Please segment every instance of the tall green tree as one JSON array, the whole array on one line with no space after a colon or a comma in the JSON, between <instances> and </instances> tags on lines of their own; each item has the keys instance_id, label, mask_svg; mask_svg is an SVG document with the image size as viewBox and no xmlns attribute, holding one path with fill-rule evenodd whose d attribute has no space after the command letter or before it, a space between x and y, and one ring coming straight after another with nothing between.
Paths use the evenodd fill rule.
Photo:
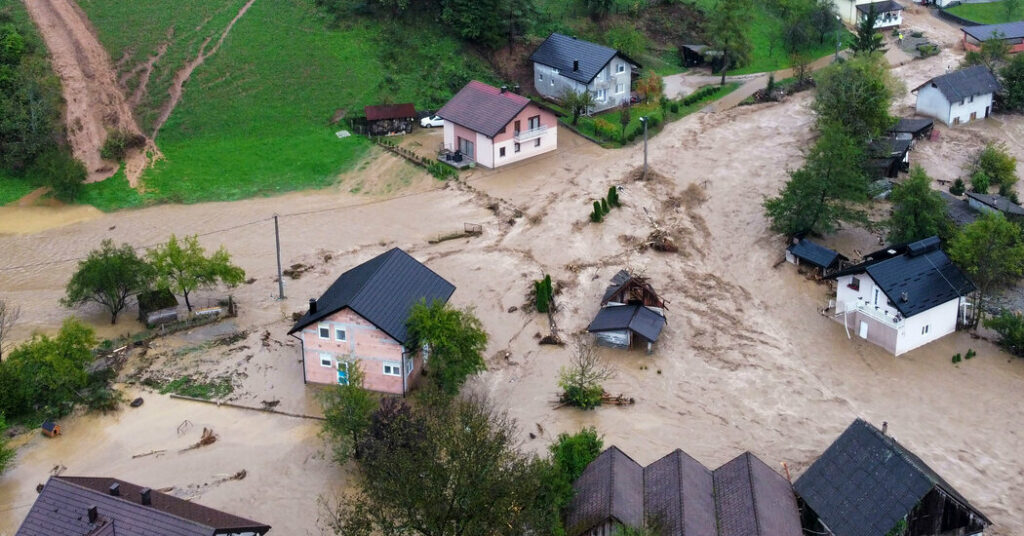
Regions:
<instances>
[{"instance_id":1,"label":"tall green tree","mask_svg":"<svg viewBox=\"0 0 1024 536\"><path fill-rule=\"evenodd\" d=\"M894 207L893 213L888 223L890 243L902 243L911 242L937 235L947 238L951 233L945 203L938 192L931 189L931 179L921 166L915 166L911 171L909 178L893 188L890 199Z\"/></svg>"},{"instance_id":2,"label":"tall green tree","mask_svg":"<svg viewBox=\"0 0 1024 536\"><path fill-rule=\"evenodd\" d=\"M1004 105L1010 110L1018 112L1024 111L1024 54L1016 54L1006 67L1000 71L1004 93Z\"/></svg>"},{"instance_id":3,"label":"tall green tree","mask_svg":"<svg viewBox=\"0 0 1024 536\"><path fill-rule=\"evenodd\" d=\"M1003 2L1004 13L1007 20L1020 20L1022 9L1024 6L1024 0L1002 0Z\"/></svg>"},{"instance_id":4,"label":"tall green tree","mask_svg":"<svg viewBox=\"0 0 1024 536\"><path fill-rule=\"evenodd\" d=\"M407 324L410 346L410 351L425 349L426 369L429 373L428 377L436 386L449 395L456 395L468 377L486 369L483 356L487 343L487 336L480 321L470 309L458 309L437 300L429 305L422 301L413 306Z\"/></svg>"},{"instance_id":5,"label":"tall green tree","mask_svg":"<svg viewBox=\"0 0 1024 536\"><path fill-rule=\"evenodd\" d=\"M790 174L790 178L778 197L767 199L764 206L774 231L790 236L807 232L824 233L832 231L840 221L863 221L863 214L854 204L867 200L868 181L864 173L864 153L860 142L838 127L826 126L807 157L804 166Z\"/></svg>"},{"instance_id":6,"label":"tall green tree","mask_svg":"<svg viewBox=\"0 0 1024 536\"><path fill-rule=\"evenodd\" d=\"M379 405L378 399L364 388L364 374L358 365L348 367L348 384L339 384L320 392L318 396L323 408L325 420L323 424L324 430L333 441L335 460L342 465L353 457L359 457L358 446L370 426L373 413Z\"/></svg>"},{"instance_id":7,"label":"tall green tree","mask_svg":"<svg viewBox=\"0 0 1024 536\"><path fill-rule=\"evenodd\" d=\"M536 10L533 0L442 0L441 19L466 40L494 50L504 43L511 43L513 39L527 32L536 16Z\"/></svg>"},{"instance_id":8,"label":"tall green tree","mask_svg":"<svg viewBox=\"0 0 1024 536\"><path fill-rule=\"evenodd\" d=\"M6 433L8 428L4 414L0 411L0 475L2 475L13 463L16 452L13 448L8 447L7 442L7 437Z\"/></svg>"},{"instance_id":9,"label":"tall green tree","mask_svg":"<svg viewBox=\"0 0 1024 536\"><path fill-rule=\"evenodd\" d=\"M47 416L54 417L66 414L81 397L79 393L88 383L87 366L93 359L92 350L97 342L92 329L74 319L65 320L58 335L53 338L43 335L37 335L14 349L0 365L0 410L10 417L20 416L39 410Z\"/></svg>"},{"instance_id":10,"label":"tall green tree","mask_svg":"<svg viewBox=\"0 0 1024 536\"><path fill-rule=\"evenodd\" d=\"M149 265L138 256L131 245L125 244L118 248L111 239L104 239L99 249L91 251L86 259L79 262L77 269L66 286L66 294L61 303L69 308L92 302L103 306L111 314L111 324L115 324L119 313L127 306L131 297L147 287L151 272Z\"/></svg>"},{"instance_id":11,"label":"tall green tree","mask_svg":"<svg viewBox=\"0 0 1024 536\"><path fill-rule=\"evenodd\" d=\"M981 149L976 154L969 163L967 171L973 180L977 180L985 184L998 186L1002 195L1009 195L1018 180L1016 169L1017 159L1009 153L1005 144L989 142Z\"/></svg>"},{"instance_id":12,"label":"tall green tree","mask_svg":"<svg viewBox=\"0 0 1024 536\"><path fill-rule=\"evenodd\" d=\"M747 64L750 60L752 45L747 33L748 29L750 4L749 0L719 0L709 15L707 31L712 48L722 54L721 85L725 84L726 73L729 69L741 67Z\"/></svg>"},{"instance_id":13,"label":"tall green tree","mask_svg":"<svg viewBox=\"0 0 1024 536\"><path fill-rule=\"evenodd\" d=\"M563 473L570 484L578 478L584 470L601 452L603 448L603 440L593 426L582 429L574 434L561 433L557 437L556 441L549 447L554 465Z\"/></svg>"},{"instance_id":14,"label":"tall green tree","mask_svg":"<svg viewBox=\"0 0 1024 536\"><path fill-rule=\"evenodd\" d=\"M858 24L856 33L850 47L856 55L871 55L877 52L884 52L883 41L883 36L876 32L876 26L879 14L875 10L873 4L869 4L869 11Z\"/></svg>"},{"instance_id":15,"label":"tall green tree","mask_svg":"<svg viewBox=\"0 0 1024 536\"><path fill-rule=\"evenodd\" d=\"M589 14L595 19L602 19L613 12L617 4L616 0L583 0L583 3Z\"/></svg>"},{"instance_id":16,"label":"tall green tree","mask_svg":"<svg viewBox=\"0 0 1024 536\"><path fill-rule=\"evenodd\" d=\"M824 44L826 35L842 30L842 25L836 12L835 5L832 0L815 0L813 6L810 10L808 16L811 25L818 34L818 40L819 44Z\"/></svg>"},{"instance_id":17,"label":"tall green tree","mask_svg":"<svg viewBox=\"0 0 1024 536\"><path fill-rule=\"evenodd\" d=\"M180 240L173 234L166 244L158 246L147 253L147 257L152 267L156 279L155 283L158 288L166 288L177 294L182 295L190 312L193 308L188 295L200 288L209 288L219 283L234 287L245 280L245 271L231 263L229 253L222 247L208 257L200 244L196 235L187 236Z\"/></svg>"},{"instance_id":18,"label":"tall green tree","mask_svg":"<svg viewBox=\"0 0 1024 536\"><path fill-rule=\"evenodd\" d=\"M869 56L856 58L830 66L816 75L817 89L812 107L818 117L819 124L844 129L849 135L862 142L880 137L891 128L894 122L889 110L893 96L900 89L899 82L893 80L882 58Z\"/></svg>"},{"instance_id":19,"label":"tall green tree","mask_svg":"<svg viewBox=\"0 0 1024 536\"><path fill-rule=\"evenodd\" d=\"M994 291L1017 280L1024 272L1024 241L1020 227L1014 223L1009 221L1000 213L984 213L979 219L965 227L950 243L949 254L952 260L966 272L977 288L977 298L975 302L976 315L973 321L973 327L977 325Z\"/></svg>"},{"instance_id":20,"label":"tall green tree","mask_svg":"<svg viewBox=\"0 0 1024 536\"><path fill-rule=\"evenodd\" d=\"M1001 32L997 31L993 33L991 38L981 43L978 51L968 51L965 56L963 61L964 65L982 65L986 67L991 71L995 73L998 68L1006 63L1010 53L1010 45Z\"/></svg>"}]
</instances>

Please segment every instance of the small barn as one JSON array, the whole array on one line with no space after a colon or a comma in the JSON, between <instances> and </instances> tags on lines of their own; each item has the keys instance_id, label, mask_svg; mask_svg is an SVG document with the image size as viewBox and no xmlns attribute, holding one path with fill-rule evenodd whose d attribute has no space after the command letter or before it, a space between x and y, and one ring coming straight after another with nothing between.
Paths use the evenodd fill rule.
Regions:
<instances>
[{"instance_id":1,"label":"small barn","mask_svg":"<svg viewBox=\"0 0 1024 536\"><path fill-rule=\"evenodd\" d=\"M817 244L805 238L794 238L792 244L786 249L786 261L798 266L807 265L812 267L822 276L827 276L839 268L842 262L850 259L830 249Z\"/></svg>"},{"instance_id":2,"label":"small barn","mask_svg":"<svg viewBox=\"0 0 1024 536\"><path fill-rule=\"evenodd\" d=\"M598 345L615 348L631 348L638 343L645 343L649 354L652 349L667 321L664 315L665 301L659 297L645 277L621 270L612 279L603 296L600 310L588 327L588 332L595 333Z\"/></svg>"},{"instance_id":3,"label":"small barn","mask_svg":"<svg viewBox=\"0 0 1024 536\"><path fill-rule=\"evenodd\" d=\"M1015 219L1019 220L1024 218L1024 209L1019 205L1008 198L997 194L984 194L973 192L966 192L968 206L978 212L1000 212L1009 219Z\"/></svg>"},{"instance_id":4,"label":"small barn","mask_svg":"<svg viewBox=\"0 0 1024 536\"><path fill-rule=\"evenodd\" d=\"M642 305L650 307L664 308L666 302L658 296L646 277L632 274L625 270L621 270L611 279L611 284L607 287L601 302L602 307L609 305Z\"/></svg>"},{"instance_id":5,"label":"small barn","mask_svg":"<svg viewBox=\"0 0 1024 536\"><path fill-rule=\"evenodd\" d=\"M142 292L137 295L139 313L138 320L149 327L176 321L178 303L174 295L167 289L157 289Z\"/></svg>"},{"instance_id":6,"label":"small barn","mask_svg":"<svg viewBox=\"0 0 1024 536\"><path fill-rule=\"evenodd\" d=\"M962 40L965 50L979 52L983 43L992 40L1003 40L1007 45L1010 53L1024 52L1024 20L1005 23L986 25L969 26L962 28L963 35Z\"/></svg>"},{"instance_id":7,"label":"small barn","mask_svg":"<svg viewBox=\"0 0 1024 536\"><path fill-rule=\"evenodd\" d=\"M900 118L894 127L891 131L894 136L898 138L922 139L931 136L935 122L929 118L923 118L911 117L909 118Z\"/></svg>"},{"instance_id":8,"label":"small barn","mask_svg":"<svg viewBox=\"0 0 1024 536\"><path fill-rule=\"evenodd\" d=\"M413 103L401 103L403 104L385 105L365 106L364 111L366 122L367 136L385 136L405 134L411 133L416 121L416 111Z\"/></svg>"}]
</instances>

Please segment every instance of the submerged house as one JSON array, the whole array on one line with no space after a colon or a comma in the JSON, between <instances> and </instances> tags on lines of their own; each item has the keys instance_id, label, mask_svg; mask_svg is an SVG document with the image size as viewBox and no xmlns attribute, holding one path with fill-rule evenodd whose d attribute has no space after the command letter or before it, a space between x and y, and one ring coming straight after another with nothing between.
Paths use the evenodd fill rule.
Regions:
<instances>
[{"instance_id":1,"label":"submerged house","mask_svg":"<svg viewBox=\"0 0 1024 536\"><path fill-rule=\"evenodd\" d=\"M911 243L894 246L869 254L859 263L839 271L830 276L836 279L835 318L850 333L884 348L895 355L899 355L954 332L962 320L967 304L965 297L976 289L974 285L940 248L938 236Z\"/></svg>"},{"instance_id":2,"label":"submerged house","mask_svg":"<svg viewBox=\"0 0 1024 536\"><path fill-rule=\"evenodd\" d=\"M949 73L932 79L913 90L917 94L916 107L917 113L935 118L949 126L957 125L978 119L987 118L991 112L994 94L1001 88L998 81L986 66L977 65Z\"/></svg>"},{"instance_id":3,"label":"submerged house","mask_svg":"<svg viewBox=\"0 0 1024 536\"><path fill-rule=\"evenodd\" d=\"M573 484L574 496L566 511L565 527L568 536L611 536L620 527L641 527L649 523L659 536L801 536L801 523L796 498L788 481L751 453L742 454L713 471L679 449L644 467L613 445L592 461Z\"/></svg>"},{"instance_id":4,"label":"submerged house","mask_svg":"<svg viewBox=\"0 0 1024 536\"><path fill-rule=\"evenodd\" d=\"M594 103L590 111L598 112L629 103L633 73L642 66L618 50L558 33L552 33L531 55L529 59L534 65L534 84L536 92L547 98L558 100L569 90L578 94L588 90L593 97Z\"/></svg>"},{"instance_id":5,"label":"submerged house","mask_svg":"<svg viewBox=\"0 0 1024 536\"><path fill-rule=\"evenodd\" d=\"M207 507L138 485L113 478L100 477L51 476L43 487L31 509L17 532L16 536L234 536L262 536L272 529L268 525Z\"/></svg>"},{"instance_id":6,"label":"submerged house","mask_svg":"<svg viewBox=\"0 0 1024 536\"><path fill-rule=\"evenodd\" d=\"M412 306L422 301L429 304L435 301L447 302L455 289L453 285L400 249L395 248L343 273L317 300L310 300L308 312L299 319L288 333L300 340L305 383L347 384L351 367L359 367L364 377L364 388L377 392L404 395L415 385L426 359L421 351L407 348L409 341L406 325Z\"/></svg>"},{"instance_id":7,"label":"submerged house","mask_svg":"<svg viewBox=\"0 0 1024 536\"><path fill-rule=\"evenodd\" d=\"M838 269L844 261L848 261L848 258L830 249L817 244L805 238L794 238L791 245L786 249L786 261L798 266L805 265L812 266L821 276L827 276Z\"/></svg>"},{"instance_id":8,"label":"submerged house","mask_svg":"<svg viewBox=\"0 0 1024 536\"><path fill-rule=\"evenodd\" d=\"M1024 218L1024 209L1019 205L1008 198L997 194L984 194L968 191L966 193L968 205L977 212L982 213L1001 213L1009 219L1014 218L1019 219Z\"/></svg>"},{"instance_id":9,"label":"submerged house","mask_svg":"<svg viewBox=\"0 0 1024 536\"><path fill-rule=\"evenodd\" d=\"M557 149L557 119L553 113L527 98L509 91L506 87L498 88L476 81L471 81L436 113L444 120L444 153L456 155L458 166L471 161L486 167L495 168Z\"/></svg>"},{"instance_id":10,"label":"submerged house","mask_svg":"<svg viewBox=\"0 0 1024 536\"><path fill-rule=\"evenodd\" d=\"M805 507L805 526L811 533L833 536L887 536L900 526L904 529L900 534L907 536L973 536L981 534L990 521L920 458L885 433L885 424L881 431L858 417L806 471L795 483L794 488Z\"/></svg>"},{"instance_id":11,"label":"submerged house","mask_svg":"<svg viewBox=\"0 0 1024 536\"><path fill-rule=\"evenodd\" d=\"M965 50L979 52L983 43L992 40L1002 40L1006 42L1010 53L1016 53L1024 51L1024 21L1012 22L988 25L982 25L963 27L962 42Z\"/></svg>"},{"instance_id":12,"label":"submerged house","mask_svg":"<svg viewBox=\"0 0 1024 536\"><path fill-rule=\"evenodd\" d=\"M868 18L869 14L872 8L877 15L875 30L894 28L899 27L902 23L902 16L903 6L894 0L873 1L869 0L832 0L836 12L843 22L852 26L856 26Z\"/></svg>"},{"instance_id":13,"label":"submerged house","mask_svg":"<svg viewBox=\"0 0 1024 536\"><path fill-rule=\"evenodd\" d=\"M659 297L645 277L632 274L625 270L621 270L613 277L602 298L600 310L588 327L588 331L595 334L598 345L616 348L631 348L637 343L646 343L648 354L652 351L653 344L658 338L667 321L664 314L665 301Z\"/></svg>"}]
</instances>

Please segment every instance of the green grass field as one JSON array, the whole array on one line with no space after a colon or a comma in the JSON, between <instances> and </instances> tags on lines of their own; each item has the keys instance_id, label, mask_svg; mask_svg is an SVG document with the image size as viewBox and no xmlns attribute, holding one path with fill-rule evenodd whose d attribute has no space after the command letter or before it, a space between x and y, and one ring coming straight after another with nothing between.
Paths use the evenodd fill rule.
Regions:
<instances>
[{"instance_id":1,"label":"green grass field","mask_svg":"<svg viewBox=\"0 0 1024 536\"><path fill-rule=\"evenodd\" d=\"M982 24L994 24L1017 21L1024 18L1024 14L1017 13L1012 16L1008 16L1004 2L1000 1L977 4L963 4L947 9L948 12L960 17Z\"/></svg>"},{"instance_id":2,"label":"green grass field","mask_svg":"<svg viewBox=\"0 0 1024 536\"><path fill-rule=\"evenodd\" d=\"M31 192L37 187L27 178L13 176L0 168L0 206L5 205L17 200Z\"/></svg>"}]
</instances>

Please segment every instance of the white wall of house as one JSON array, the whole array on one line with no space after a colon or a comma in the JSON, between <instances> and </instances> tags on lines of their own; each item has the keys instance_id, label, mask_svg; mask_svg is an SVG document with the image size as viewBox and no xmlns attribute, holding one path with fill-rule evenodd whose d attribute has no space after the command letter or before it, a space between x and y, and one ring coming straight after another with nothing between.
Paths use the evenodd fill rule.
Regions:
<instances>
[{"instance_id":1,"label":"white wall of house","mask_svg":"<svg viewBox=\"0 0 1024 536\"><path fill-rule=\"evenodd\" d=\"M498 167L532 157L542 153L557 149L557 126L545 129L542 134L519 141L512 139L494 143L492 154L492 159L494 163L491 167ZM519 152L516 151L516 144L519 144ZM501 154L504 148L504 155Z\"/></svg>"},{"instance_id":2,"label":"white wall of house","mask_svg":"<svg viewBox=\"0 0 1024 536\"><path fill-rule=\"evenodd\" d=\"M902 354L942 337L955 331L961 302L961 298L957 298L906 319L905 326L897 340L896 356Z\"/></svg>"},{"instance_id":3,"label":"white wall of house","mask_svg":"<svg viewBox=\"0 0 1024 536\"><path fill-rule=\"evenodd\" d=\"M453 148L457 147L455 140L455 134L454 123L446 120L445 119L443 128L444 140L444 147L450 150L454 150Z\"/></svg>"},{"instance_id":4,"label":"white wall of house","mask_svg":"<svg viewBox=\"0 0 1024 536\"><path fill-rule=\"evenodd\" d=\"M920 88L917 93L916 109L918 113L936 118L948 126L969 122L973 119L982 119L990 115L993 98L992 94L988 94L971 97L955 103L950 103L938 88L929 84Z\"/></svg>"},{"instance_id":5,"label":"white wall of house","mask_svg":"<svg viewBox=\"0 0 1024 536\"><path fill-rule=\"evenodd\" d=\"M861 22L867 16L856 9L856 6L866 4L872 3L873 0L833 0L836 12L844 23L855 26ZM879 29L896 27L902 24L902 11L897 11L887 14L880 12L874 28Z\"/></svg>"},{"instance_id":6,"label":"white wall of house","mask_svg":"<svg viewBox=\"0 0 1024 536\"><path fill-rule=\"evenodd\" d=\"M476 162L487 167L494 167L494 155L495 153L492 139L480 133L476 133Z\"/></svg>"},{"instance_id":7,"label":"white wall of house","mask_svg":"<svg viewBox=\"0 0 1024 536\"><path fill-rule=\"evenodd\" d=\"M588 89L594 96L595 101L592 111L597 112L613 108L629 101L631 87L631 64L620 56L616 55L597 75L589 85L585 85L562 75L557 70L545 65L534 63L534 83L536 91L546 97L559 100L567 88L579 94Z\"/></svg>"},{"instance_id":8,"label":"white wall of house","mask_svg":"<svg viewBox=\"0 0 1024 536\"><path fill-rule=\"evenodd\" d=\"M967 200L969 204L969 207L977 211L985 213L993 213L998 211L994 208L975 199L971 197L968 197Z\"/></svg>"}]
</instances>

